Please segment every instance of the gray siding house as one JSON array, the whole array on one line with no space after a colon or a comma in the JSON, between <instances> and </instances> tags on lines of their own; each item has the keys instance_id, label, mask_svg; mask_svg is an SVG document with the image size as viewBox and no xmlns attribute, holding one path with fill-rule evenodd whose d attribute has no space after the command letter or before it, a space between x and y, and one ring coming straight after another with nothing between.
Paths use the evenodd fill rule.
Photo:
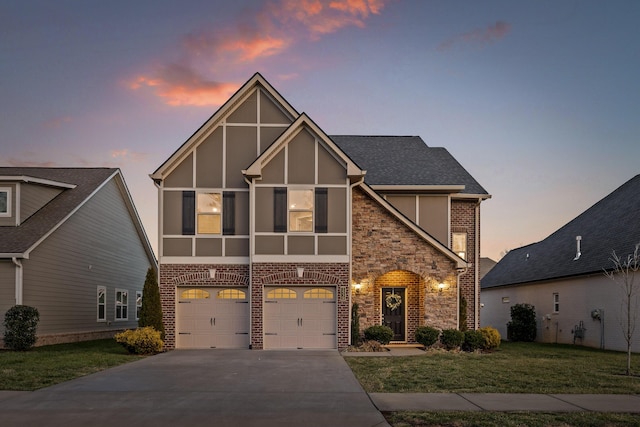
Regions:
<instances>
[{"instance_id":1,"label":"gray siding house","mask_svg":"<svg viewBox=\"0 0 640 427\"><path fill-rule=\"evenodd\" d=\"M112 336L115 331L137 327L137 310L141 302L142 290L147 269L156 266L155 258L119 168L22 168L0 167L0 317L4 320L5 311L15 304L34 306L39 310L38 345ZM4 328L0 324L0 335Z\"/></svg>"},{"instance_id":2,"label":"gray siding house","mask_svg":"<svg viewBox=\"0 0 640 427\"><path fill-rule=\"evenodd\" d=\"M443 328L459 327L459 297L468 300L467 326L478 327L480 202L491 197L444 148L429 147L417 136L328 136L307 114L298 112L259 74L254 75L150 176L159 190L159 278L167 348L212 348L295 349L302 348L345 349L350 343L351 306L358 302L361 329L374 324L386 324L394 330L394 343L415 343L415 328L425 324Z\"/></svg>"},{"instance_id":3,"label":"gray siding house","mask_svg":"<svg viewBox=\"0 0 640 427\"><path fill-rule=\"evenodd\" d=\"M625 300L618 285L604 275L603 271L612 269L611 251L623 258L632 253L640 242L640 175L637 175L542 241L512 250L505 255L481 280L482 326L495 326L506 339L511 306L520 302L535 305L537 317L537 341L552 343L574 343L599 348L626 351L626 344L619 321L627 321L622 307ZM636 327L632 351L640 352L640 327ZM640 286L640 277L635 277L636 286ZM638 290L634 304L638 307Z\"/></svg>"}]
</instances>

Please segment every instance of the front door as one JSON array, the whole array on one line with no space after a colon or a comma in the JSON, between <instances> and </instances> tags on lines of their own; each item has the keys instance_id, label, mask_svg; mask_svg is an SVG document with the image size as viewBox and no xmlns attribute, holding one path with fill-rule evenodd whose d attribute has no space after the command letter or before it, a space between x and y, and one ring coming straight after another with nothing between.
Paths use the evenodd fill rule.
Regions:
<instances>
[{"instance_id":1,"label":"front door","mask_svg":"<svg viewBox=\"0 0 640 427\"><path fill-rule=\"evenodd\" d=\"M405 330L405 309L406 305L405 300L405 288L382 288L382 314L383 324L391 328L394 334L392 341L406 341Z\"/></svg>"}]
</instances>

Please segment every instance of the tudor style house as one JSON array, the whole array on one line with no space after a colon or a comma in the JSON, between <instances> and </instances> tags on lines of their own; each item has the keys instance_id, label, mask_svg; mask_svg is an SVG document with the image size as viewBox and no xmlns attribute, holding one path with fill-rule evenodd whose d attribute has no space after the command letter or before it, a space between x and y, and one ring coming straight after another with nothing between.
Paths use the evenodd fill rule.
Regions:
<instances>
[{"instance_id":1,"label":"tudor style house","mask_svg":"<svg viewBox=\"0 0 640 427\"><path fill-rule=\"evenodd\" d=\"M352 304L358 303L361 329L374 324L388 324L394 331L394 342L413 343L416 326L431 325L440 328L459 328L459 297L467 300L467 327L478 327L480 202L491 197L444 148L430 148L418 137L329 136L304 113L299 113L259 74L255 74L151 176L159 191L159 275L167 348L233 348L278 349L317 348L344 349L349 345Z\"/></svg>"},{"instance_id":2,"label":"tudor style house","mask_svg":"<svg viewBox=\"0 0 640 427\"><path fill-rule=\"evenodd\" d=\"M157 268L156 260L120 170L113 168L68 168L0 167L0 319L4 318L6 311L14 305L28 305L38 309L40 316L37 332L37 345L112 337L115 332L136 327L146 272L149 267ZM0 338L5 331L0 320Z\"/></svg>"}]
</instances>

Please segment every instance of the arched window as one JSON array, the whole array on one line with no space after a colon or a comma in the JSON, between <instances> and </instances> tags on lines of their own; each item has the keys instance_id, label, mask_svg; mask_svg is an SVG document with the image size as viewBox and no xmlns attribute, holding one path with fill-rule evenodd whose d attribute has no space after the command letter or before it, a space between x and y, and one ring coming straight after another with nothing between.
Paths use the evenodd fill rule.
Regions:
<instances>
[{"instance_id":1,"label":"arched window","mask_svg":"<svg viewBox=\"0 0 640 427\"><path fill-rule=\"evenodd\" d=\"M267 298L272 299L278 298L283 299L293 299L297 298L297 296L296 292L290 289L286 288L275 288L277 289L272 289L268 291L267 296Z\"/></svg>"},{"instance_id":2,"label":"arched window","mask_svg":"<svg viewBox=\"0 0 640 427\"><path fill-rule=\"evenodd\" d=\"M188 289L181 292L181 299L206 299L210 298L210 293L204 290L200 289Z\"/></svg>"},{"instance_id":3,"label":"arched window","mask_svg":"<svg viewBox=\"0 0 640 427\"><path fill-rule=\"evenodd\" d=\"M244 299L246 298L246 294L244 291L237 289L224 289L217 292L217 299Z\"/></svg>"},{"instance_id":4,"label":"arched window","mask_svg":"<svg viewBox=\"0 0 640 427\"><path fill-rule=\"evenodd\" d=\"M304 292L304 298L307 299L333 299L334 295L332 291L322 288L313 288Z\"/></svg>"}]
</instances>

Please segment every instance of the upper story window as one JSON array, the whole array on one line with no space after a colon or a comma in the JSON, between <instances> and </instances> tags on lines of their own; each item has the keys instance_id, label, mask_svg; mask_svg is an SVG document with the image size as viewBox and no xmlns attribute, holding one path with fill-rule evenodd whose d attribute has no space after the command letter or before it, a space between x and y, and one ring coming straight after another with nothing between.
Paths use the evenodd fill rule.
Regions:
<instances>
[{"instance_id":1,"label":"upper story window","mask_svg":"<svg viewBox=\"0 0 640 427\"><path fill-rule=\"evenodd\" d=\"M11 216L11 188L5 187L0 187L0 217L6 217Z\"/></svg>"},{"instance_id":2,"label":"upper story window","mask_svg":"<svg viewBox=\"0 0 640 427\"><path fill-rule=\"evenodd\" d=\"M222 195L219 193L197 193L197 234L221 234L222 200Z\"/></svg>"},{"instance_id":3,"label":"upper story window","mask_svg":"<svg viewBox=\"0 0 640 427\"><path fill-rule=\"evenodd\" d=\"M467 260L467 233L454 232L452 235L452 249L457 255L463 259Z\"/></svg>"},{"instance_id":4,"label":"upper story window","mask_svg":"<svg viewBox=\"0 0 640 427\"><path fill-rule=\"evenodd\" d=\"M303 189L289 189L283 188L274 188L274 232L307 232L326 233L328 228L328 193L327 188Z\"/></svg>"},{"instance_id":5,"label":"upper story window","mask_svg":"<svg viewBox=\"0 0 640 427\"><path fill-rule=\"evenodd\" d=\"M288 208L289 212L289 231L296 232L312 232L313 230L314 191L310 189L308 190L289 190Z\"/></svg>"},{"instance_id":6,"label":"upper story window","mask_svg":"<svg viewBox=\"0 0 640 427\"><path fill-rule=\"evenodd\" d=\"M559 311L559 294L557 293L553 293L553 311L554 313L558 313Z\"/></svg>"}]
</instances>

